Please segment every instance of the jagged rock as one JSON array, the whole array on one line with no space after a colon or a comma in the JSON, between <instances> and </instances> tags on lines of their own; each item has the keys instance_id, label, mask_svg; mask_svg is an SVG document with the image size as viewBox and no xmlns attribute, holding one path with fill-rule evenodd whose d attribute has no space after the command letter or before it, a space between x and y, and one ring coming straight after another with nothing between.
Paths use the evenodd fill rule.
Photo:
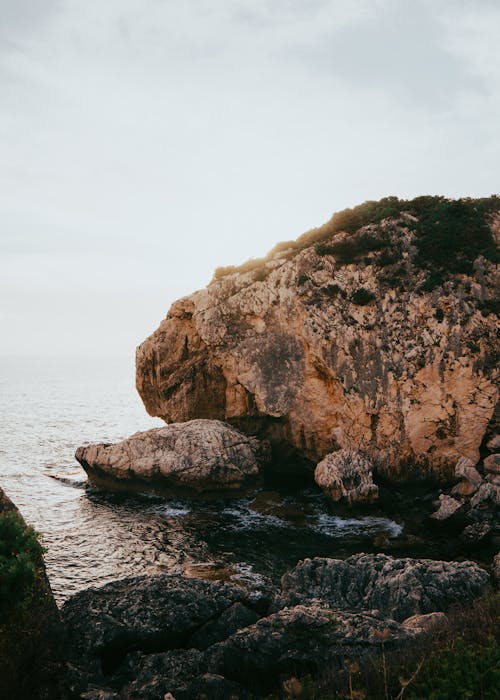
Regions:
<instances>
[{"instance_id":1,"label":"jagged rock","mask_svg":"<svg viewBox=\"0 0 500 700\"><path fill-rule=\"evenodd\" d=\"M480 486L478 490L471 499L470 504L472 508L476 508L482 504L490 504L496 506L500 506L500 486L499 486L486 482Z\"/></svg>"},{"instance_id":2,"label":"jagged rock","mask_svg":"<svg viewBox=\"0 0 500 700\"><path fill-rule=\"evenodd\" d=\"M464 455L475 463L497 400L494 357L498 319L494 313L482 315L481 303L495 297L499 277L493 261L478 259L472 276L451 276L438 290L427 291L423 285L429 272L411 263L418 242L413 219L403 217L364 227L348 239L344 233L335 233L336 239L357 244L368 235L396 257L398 274L394 265L384 266L373 248L349 265L331 250L332 236L327 236L317 248L314 234L284 250L282 245L265 261L218 275L208 287L174 303L157 330L136 349L137 388L149 413L170 422L202 417L226 420L272 442L277 464L287 460L286 470L297 464L297 454L312 466L337 449L356 449L366 455L381 475L392 480L431 476L452 479L457 460ZM356 302L362 288L371 301L363 306ZM475 283L474 275L481 277L481 285Z\"/></svg>"},{"instance_id":3,"label":"jagged rock","mask_svg":"<svg viewBox=\"0 0 500 700\"><path fill-rule=\"evenodd\" d=\"M495 453L500 452L500 434L497 434L489 440L486 446L489 451Z\"/></svg>"},{"instance_id":4,"label":"jagged rock","mask_svg":"<svg viewBox=\"0 0 500 700\"><path fill-rule=\"evenodd\" d=\"M253 683L262 690L269 690L278 675L294 673L300 675L316 672L327 665L331 668L340 667L346 658L354 659L380 652L381 638L389 648L406 643L414 639L415 633L392 620L385 618L376 612L352 613L328 609L317 604L309 605L300 605L282 610L233 635L212 649L209 664L227 678L236 679L243 683Z\"/></svg>"},{"instance_id":5,"label":"jagged rock","mask_svg":"<svg viewBox=\"0 0 500 700\"><path fill-rule=\"evenodd\" d=\"M438 510L430 516L433 520L442 521L447 520L453 516L462 508L462 504L458 501L450 496L442 493L439 497L440 504Z\"/></svg>"},{"instance_id":6,"label":"jagged rock","mask_svg":"<svg viewBox=\"0 0 500 700\"><path fill-rule=\"evenodd\" d=\"M487 522L478 522L467 526L460 535L460 538L464 544L471 545L477 544L484 541L488 536L492 530L491 525Z\"/></svg>"},{"instance_id":7,"label":"jagged rock","mask_svg":"<svg viewBox=\"0 0 500 700\"><path fill-rule=\"evenodd\" d=\"M357 452L348 450L340 450L340 451L328 454L316 467L314 475L315 481L333 501L345 500L348 504L359 503L372 503L378 498L378 488L372 481L372 464L362 455Z\"/></svg>"},{"instance_id":8,"label":"jagged rock","mask_svg":"<svg viewBox=\"0 0 500 700\"><path fill-rule=\"evenodd\" d=\"M177 488L187 488L199 491L210 491L239 489L255 482L259 476L260 468L269 458L268 445L248 436L221 421L200 419L137 433L117 444L94 444L78 448L75 456L93 481L107 483L110 478L117 483L145 484Z\"/></svg>"},{"instance_id":9,"label":"jagged rock","mask_svg":"<svg viewBox=\"0 0 500 700\"><path fill-rule=\"evenodd\" d=\"M376 609L396 620L401 621L413 615L447 610L453 604L465 605L488 590L489 575L473 562L448 562L425 559L398 559L382 554L371 555L360 554L351 557L344 561L325 558L306 559L282 577L282 594L278 603L279 607L290 606L314 600L318 600L334 609L350 610L359 609L371 610Z\"/></svg>"},{"instance_id":10,"label":"jagged rock","mask_svg":"<svg viewBox=\"0 0 500 700\"><path fill-rule=\"evenodd\" d=\"M500 474L500 453L496 454L492 454L485 458L483 464L485 471L491 473Z\"/></svg>"},{"instance_id":11,"label":"jagged rock","mask_svg":"<svg viewBox=\"0 0 500 700\"><path fill-rule=\"evenodd\" d=\"M88 589L75 595L63 605L62 614L67 631L68 651L70 666L67 683L73 693L82 692L91 685L101 688L124 687L134 675L141 684L146 683L150 663L163 669L170 668L173 676L184 667L188 675L192 673L193 664L197 667L202 657L196 654L171 656L170 652L203 645L210 635L217 640L221 626L213 628L213 624L233 606L233 614L229 617L233 631L240 624L247 624L268 610L269 600L258 592L218 582L210 582L173 575L143 576L113 582L100 588ZM244 606L255 615L243 616L241 610ZM167 653L157 657L150 659L150 654L157 652ZM240 602L239 614L234 614L234 605ZM201 665L200 672L205 672L206 666ZM175 693L170 686L166 691Z\"/></svg>"},{"instance_id":12,"label":"jagged rock","mask_svg":"<svg viewBox=\"0 0 500 700\"><path fill-rule=\"evenodd\" d=\"M444 626L448 621L446 614L442 612L435 612L422 615L415 615L403 621L403 627L414 630L416 632L421 632L428 633L433 631L437 628Z\"/></svg>"},{"instance_id":13,"label":"jagged rock","mask_svg":"<svg viewBox=\"0 0 500 700\"><path fill-rule=\"evenodd\" d=\"M477 470L473 461L466 458L461 458L457 463L455 470L455 475L469 483L476 488L480 485L482 478Z\"/></svg>"}]
</instances>

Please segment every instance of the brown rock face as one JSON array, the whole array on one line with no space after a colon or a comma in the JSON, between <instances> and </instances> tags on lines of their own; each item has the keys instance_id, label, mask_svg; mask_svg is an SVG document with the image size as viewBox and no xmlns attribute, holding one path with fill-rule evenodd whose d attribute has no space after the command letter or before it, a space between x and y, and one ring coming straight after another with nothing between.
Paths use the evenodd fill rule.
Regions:
<instances>
[{"instance_id":1,"label":"brown rock face","mask_svg":"<svg viewBox=\"0 0 500 700\"><path fill-rule=\"evenodd\" d=\"M285 472L302 460L311 467L332 451L343 449L360 451L371 460L379 474L392 479L429 477L452 478L457 461L464 456L477 464L480 446L496 403L494 347L497 316L489 311L496 283L494 264L478 257L472 274L456 274L429 292L424 284L428 273L415 264L415 235L408 215L360 230L388 241L398 260L388 265L374 251L350 265L311 245L301 250L281 250L258 268L227 275L174 304L158 329L137 348L137 388L149 413L172 423L201 417L224 419L249 433L270 439L276 463L282 461Z\"/></svg>"}]
</instances>

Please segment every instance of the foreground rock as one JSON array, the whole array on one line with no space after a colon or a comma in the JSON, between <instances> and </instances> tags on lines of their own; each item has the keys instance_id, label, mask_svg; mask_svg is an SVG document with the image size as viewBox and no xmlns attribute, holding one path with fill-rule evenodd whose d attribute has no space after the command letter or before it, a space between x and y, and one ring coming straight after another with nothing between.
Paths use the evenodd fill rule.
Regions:
<instances>
[{"instance_id":1,"label":"foreground rock","mask_svg":"<svg viewBox=\"0 0 500 700\"><path fill-rule=\"evenodd\" d=\"M2 608L0 615L0 698L20 700L56 700L60 697L58 676L62 666L63 654L59 613L45 571L43 561L40 554L33 590L25 600L23 609L18 611L12 607L6 611ZM16 516L23 525L27 527L19 511L0 488L0 520L8 514ZM0 554L0 582L2 586L2 595L6 595L8 587L2 575L9 564L9 557L2 543ZM20 580L18 585L22 586L24 581Z\"/></svg>"},{"instance_id":2,"label":"foreground rock","mask_svg":"<svg viewBox=\"0 0 500 700\"><path fill-rule=\"evenodd\" d=\"M493 262L480 255L469 262L468 273L434 273L417 255L419 240L415 217L403 211L399 217L373 222L348 235L335 220L294 242L279 245L267 260L219 272L208 287L174 303L160 327L137 349L137 388L149 413L170 422L205 417L224 419L272 442L277 462L288 458L287 471L297 466L299 456L313 465L338 448L363 451L381 475L394 480L429 476L452 480L456 461L463 456L477 463L479 450L497 400L495 356L497 317L493 309L499 274Z\"/></svg>"},{"instance_id":3,"label":"foreground rock","mask_svg":"<svg viewBox=\"0 0 500 700\"><path fill-rule=\"evenodd\" d=\"M378 499L378 488L373 482L372 465L365 457L357 452L348 450L341 450L334 453L329 454L317 465L314 475L315 481L333 501L344 501L350 505L356 503L372 503Z\"/></svg>"},{"instance_id":4,"label":"foreground rock","mask_svg":"<svg viewBox=\"0 0 500 700\"><path fill-rule=\"evenodd\" d=\"M117 444L93 444L77 449L75 457L87 472L90 478L98 484L112 480L117 484L148 484L153 486L192 489L198 491L219 491L241 489L257 482L261 467L269 460L269 451L265 443L245 435L221 421L200 419L137 433Z\"/></svg>"},{"instance_id":5,"label":"foreground rock","mask_svg":"<svg viewBox=\"0 0 500 700\"><path fill-rule=\"evenodd\" d=\"M306 559L298 564L294 569L283 576L280 606L290 606L318 599L328 603L331 608L347 610L378 610L400 622L414 615L447 610L452 605L466 605L489 589L489 575L473 562L448 562L423 559L398 559L382 554L371 555L361 554L350 557L346 561L324 558Z\"/></svg>"},{"instance_id":6,"label":"foreground rock","mask_svg":"<svg viewBox=\"0 0 500 700\"><path fill-rule=\"evenodd\" d=\"M327 667L340 668L348 659L357 660L380 653L382 640L386 648L405 646L447 620L440 612L455 604L467 604L486 590L490 576L469 561L461 564L420 560L399 560L381 555L360 555L345 562L325 559L306 560L282 578L282 592L251 591L232 585L168 575L127 579L79 593L64 604L62 612L67 631L69 664L66 682L67 698L84 697L88 700L156 700L170 694L178 700L192 700L199 697L226 699L263 697L274 690L289 675L314 674Z\"/></svg>"}]
</instances>

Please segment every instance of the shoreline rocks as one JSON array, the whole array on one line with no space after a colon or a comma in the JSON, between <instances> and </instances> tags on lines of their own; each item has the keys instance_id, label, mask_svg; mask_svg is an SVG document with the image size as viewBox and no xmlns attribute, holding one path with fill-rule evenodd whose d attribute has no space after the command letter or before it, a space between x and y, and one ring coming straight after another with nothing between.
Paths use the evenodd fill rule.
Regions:
<instances>
[{"instance_id":1,"label":"shoreline rocks","mask_svg":"<svg viewBox=\"0 0 500 700\"><path fill-rule=\"evenodd\" d=\"M357 503L374 503L378 497L378 487L372 481L372 464L362 455L357 452L349 450L340 450L340 451L328 454L316 467L314 477L317 484L334 502L343 501L350 505Z\"/></svg>"},{"instance_id":2,"label":"shoreline rocks","mask_svg":"<svg viewBox=\"0 0 500 700\"><path fill-rule=\"evenodd\" d=\"M149 485L153 488L167 488L215 492L241 490L258 482L262 468L269 461L270 453L267 444L246 435L221 421L199 419L180 424L174 424L137 433L117 444L93 444L77 449L75 456L87 473L91 481L101 484L138 488Z\"/></svg>"},{"instance_id":3,"label":"shoreline rocks","mask_svg":"<svg viewBox=\"0 0 500 700\"><path fill-rule=\"evenodd\" d=\"M380 652L381 638L388 649L411 645L419 636L446 622L445 610L454 605L467 605L488 590L490 576L472 562L452 563L428 560L395 559L387 556L360 554L345 561L322 559L304 560L282 578L281 590L262 589L249 590L235 585L167 575L130 578L76 594L63 605L62 615L67 631L69 662L66 684L69 697L104 698L108 700L155 699L171 694L177 700L190 700L202 691L209 698L257 698L276 689L284 675L319 673L326 664L339 669L348 659L359 660Z\"/></svg>"}]
</instances>

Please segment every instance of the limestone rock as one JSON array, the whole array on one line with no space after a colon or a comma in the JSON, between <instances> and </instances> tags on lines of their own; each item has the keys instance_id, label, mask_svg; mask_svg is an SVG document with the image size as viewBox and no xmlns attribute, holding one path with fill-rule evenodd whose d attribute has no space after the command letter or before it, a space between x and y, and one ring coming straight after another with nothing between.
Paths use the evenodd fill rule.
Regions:
<instances>
[{"instance_id":1,"label":"limestone rock","mask_svg":"<svg viewBox=\"0 0 500 700\"><path fill-rule=\"evenodd\" d=\"M447 520L457 513L462 507L462 504L458 501L450 496L442 493L439 497L440 504L438 510L430 516L433 520L442 521Z\"/></svg>"},{"instance_id":2,"label":"limestone rock","mask_svg":"<svg viewBox=\"0 0 500 700\"><path fill-rule=\"evenodd\" d=\"M453 604L465 605L488 590L489 575L473 562L448 562L425 559L398 559L382 554L371 555L358 554L343 561L325 558L306 559L282 577L282 595L279 601L279 606L289 606L319 600L333 609L348 610L358 609L371 610L376 609L396 620L402 621L413 615L445 611Z\"/></svg>"},{"instance_id":3,"label":"limestone rock","mask_svg":"<svg viewBox=\"0 0 500 700\"><path fill-rule=\"evenodd\" d=\"M333 501L345 500L348 504L359 503L372 503L378 498L378 488L372 481L372 465L367 459L357 452L348 450L340 450L340 451L328 454L316 467L314 475L315 481Z\"/></svg>"},{"instance_id":4,"label":"limestone rock","mask_svg":"<svg viewBox=\"0 0 500 700\"><path fill-rule=\"evenodd\" d=\"M483 463L485 471L491 473L500 474L500 453L492 454L485 458Z\"/></svg>"},{"instance_id":5,"label":"limestone rock","mask_svg":"<svg viewBox=\"0 0 500 700\"><path fill-rule=\"evenodd\" d=\"M300 605L282 610L233 635L213 649L209 663L226 677L259 684L262 690L268 689L276 675L292 673L302 675L324 669L326 664L330 668L340 667L346 658L358 659L363 656L376 654L380 649L382 634L389 648L406 643L414 639L414 631L376 613L362 612L355 613L331 610L318 604Z\"/></svg>"},{"instance_id":6,"label":"limestone rock","mask_svg":"<svg viewBox=\"0 0 500 700\"><path fill-rule=\"evenodd\" d=\"M90 478L98 483L107 477L123 483L134 482L210 491L236 489L244 487L256 481L259 476L260 468L270 458L267 446L256 439L244 435L234 428L220 421L201 419L140 432L117 444L94 444L78 448L75 457L87 472Z\"/></svg>"},{"instance_id":7,"label":"limestone rock","mask_svg":"<svg viewBox=\"0 0 500 700\"><path fill-rule=\"evenodd\" d=\"M169 422L206 418L224 419L251 434L271 440L276 463L286 461L288 470L301 458L312 467L334 450L345 449L363 452L383 477L394 480L417 477L453 478L455 465L461 456L477 463L480 447L497 400L495 354L498 319L494 313L482 315L481 303L494 297L499 275L493 263L482 258L471 275L453 275L437 290L425 291L426 271L411 263L417 235L405 217L360 229L352 239L368 236L379 238L398 259L397 276L388 274L397 267L381 265L379 253L368 251L358 263L346 264L326 248L314 248L314 240L287 251L281 247L258 267L249 265L218 276L208 287L174 303L157 330L136 349L136 384L148 412ZM365 306L352 302L361 287L373 296Z\"/></svg>"},{"instance_id":8,"label":"limestone rock","mask_svg":"<svg viewBox=\"0 0 500 700\"><path fill-rule=\"evenodd\" d=\"M491 504L495 506L500 506L500 486L487 482L482 484L478 490L471 499L470 504L472 508L476 508L482 504Z\"/></svg>"},{"instance_id":9,"label":"limestone rock","mask_svg":"<svg viewBox=\"0 0 500 700\"><path fill-rule=\"evenodd\" d=\"M428 633L434 631L435 629L446 625L448 619L445 613L441 612L435 612L422 615L415 615L407 619L402 623L405 628L411 629L417 632L421 632Z\"/></svg>"}]
</instances>

